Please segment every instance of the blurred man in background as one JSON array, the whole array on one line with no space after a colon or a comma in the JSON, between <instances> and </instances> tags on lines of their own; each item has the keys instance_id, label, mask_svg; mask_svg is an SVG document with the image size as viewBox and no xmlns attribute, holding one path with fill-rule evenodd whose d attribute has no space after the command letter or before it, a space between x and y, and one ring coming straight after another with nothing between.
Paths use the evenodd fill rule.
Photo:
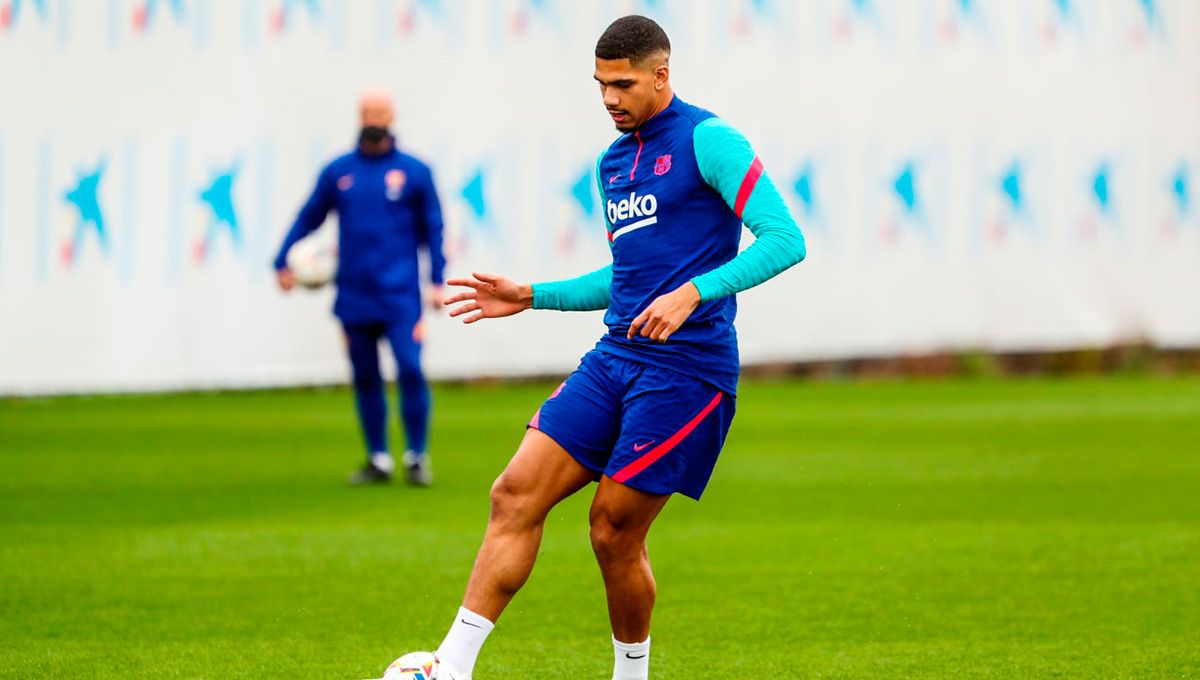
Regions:
<instances>
[{"instance_id":1,"label":"blurred man in background","mask_svg":"<svg viewBox=\"0 0 1200 680\"><path fill-rule=\"evenodd\" d=\"M422 303L418 251L427 248L432 286L428 302L433 308L441 308L444 261L442 245L442 215L429 166L399 150L390 128L395 114L389 93L373 88L363 93L360 103L361 131L356 149L332 161L321 171L314 189L286 236L274 263L280 288L286 293L297 283L287 264L287 253L294 244L321 226L331 209L339 215L339 265L336 278L337 294L333 312L343 325L352 368L357 409L367 449L367 462L349 478L352 485L390 481L396 467L387 443L387 406L379 362L378 341L386 338L397 360L400 415L408 445L402 460L410 482L425 486L433 480L426 442L432 400L420 365Z\"/></svg>"}]
</instances>

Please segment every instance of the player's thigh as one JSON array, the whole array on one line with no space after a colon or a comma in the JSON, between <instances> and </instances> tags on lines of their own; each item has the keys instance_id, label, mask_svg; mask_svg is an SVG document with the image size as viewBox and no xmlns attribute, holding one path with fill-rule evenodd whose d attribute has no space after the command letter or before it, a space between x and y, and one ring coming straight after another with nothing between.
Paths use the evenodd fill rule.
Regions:
<instances>
[{"instance_id":1,"label":"player's thigh","mask_svg":"<svg viewBox=\"0 0 1200 680\"><path fill-rule=\"evenodd\" d=\"M367 377L378 374L379 370L378 343L383 329L375 324L344 324L343 329L348 355L355 373L356 377Z\"/></svg>"},{"instance_id":2,"label":"player's thigh","mask_svg":"<svg viewBox=\"0 0 1200 680\"><path fill-rule=\"evenodd\" d=\"M580 464L593 472L593 478L597 480L607 467L615 444L620 434L622 402L626 387L619 375L614 374L611 359L594 351L584 357L579 366L545 401L530 421L528 427L540 431L553 440Z\"/></svg>"},{"instance_id":3,"label":"player's thigh","mask_svg":"<svg viewBox=\"0 0 1200 680\"><path fill-rule=\"evenodd\" d=\"M543 515L559 502L595 480L595 473L579 463L561 446L543 432L529 427L516 452L495 482L492 489L493 511L534 517Z\"/></svg>"},{"instance_id":4,"label":"player's thigh","mask_svg":"<svg viewBox=\"0 0 1200 680\"><path fill-rule=\"evenodd\" d=\"M368 348L376 350L379 339L383 334L383 328L380 324L364 323L344 323L342 327L346 346L350 353L361 352Z\"/></svg>"},{"instance_id":5,"label":"player's thigh","mask_svg":"<svg viewBox=\"0 0 1200 680\"><path fill-rule=\"evenodd\" d=\"M396 361L398 370L402 373L420 373L420 365L421 343L416 329L421 322L419 314L415 316L406 316L390 324L386 330L386 335Z\"/></svg>"}]
</instances>

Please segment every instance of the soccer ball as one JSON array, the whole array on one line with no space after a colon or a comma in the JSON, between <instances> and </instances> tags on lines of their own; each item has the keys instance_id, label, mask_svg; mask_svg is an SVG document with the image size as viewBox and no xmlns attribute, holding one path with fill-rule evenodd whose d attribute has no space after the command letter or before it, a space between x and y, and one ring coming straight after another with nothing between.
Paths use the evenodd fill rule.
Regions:
<instances>
[{"instance_id":1,"label":"soccer ball","mask_svg":"<svg viewBox=\"0 0 1200 680\"><path fill-rule=\"evenodd\" d=\"M287 265L294 275L296 283L306 288L315 289L328 284L337 272L338 261L336 245L314 236L310 236L299 241L290 248L287 255Z\"/></svg>"},{"instance_id":2,"label":"soccer ball","mask_svg":"<svg viewBox=\"0 0 1200 680\"><path fill-rule=\"evenodd\" d=\"M414 652L403 655L393 662L386 671L381 680L458 680L455 673L448 666L441 664L436 654L429 652Z\"/></svg>"}]
</instances>

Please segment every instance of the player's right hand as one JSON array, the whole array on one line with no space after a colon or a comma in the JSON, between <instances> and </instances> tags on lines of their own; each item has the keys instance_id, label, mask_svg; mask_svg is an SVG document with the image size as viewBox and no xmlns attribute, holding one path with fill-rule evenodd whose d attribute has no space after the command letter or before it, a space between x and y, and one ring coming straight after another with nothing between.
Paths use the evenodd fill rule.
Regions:
<instances>
[{"instance_id":1,"label":"player's right hand","mask_svg":"<svg viewBox=\"0 0 1200 680\"><path fill-rule=\"evenodd\" d=\"M473 312L462 321L469 324L484 318L497 318L513 315L531 307L533 299L532 286L528 284L518 284L506 277L475 272L472 278L459 278L447 280L447 285L464 287L469 289L447 297L443 304L448 306L463 303L451 309L450 316L455 317Z\"/></svg>"},{"instance_id":2,"label":"player's right hand","mask_svg":"<svg viewBox=\"0 0 1200 680\"><path fill-rule=\"evenodd\" d=\"M295 277L293 272L289 268L284 268L276 271L278 287L283 291L288 293L295 285Z\"/></svg>"}]
</instances>

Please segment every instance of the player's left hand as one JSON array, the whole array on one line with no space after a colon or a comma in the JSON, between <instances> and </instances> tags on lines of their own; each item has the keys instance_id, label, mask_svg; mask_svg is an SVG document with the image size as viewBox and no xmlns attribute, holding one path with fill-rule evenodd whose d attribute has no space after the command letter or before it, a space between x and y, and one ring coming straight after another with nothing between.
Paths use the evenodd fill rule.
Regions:
<instances>
[{"instance_id":1,"label":"player's left hand","mask_svg":"<svg viewBox=\"0 0 1200 680\"><path fill-rule=\"evenodd\" d=\"M430 309L439 312L443 309L444 303L444 290L442 285L433 285L430 290L427 296L427 303Z\"/></svg>"},{"instance_id":2,"label":"player's left hand","mask_svg":"<svg viewBox=\"0 0 1200 680\"><path fill-rule=\"evenodd\" d=\"M683 324L700 303L700 294L694 284L688 282L673 291L657 298L632 321L627 336L630 340L637 334L663 343Z\"/></svg>"}]
</instances>

